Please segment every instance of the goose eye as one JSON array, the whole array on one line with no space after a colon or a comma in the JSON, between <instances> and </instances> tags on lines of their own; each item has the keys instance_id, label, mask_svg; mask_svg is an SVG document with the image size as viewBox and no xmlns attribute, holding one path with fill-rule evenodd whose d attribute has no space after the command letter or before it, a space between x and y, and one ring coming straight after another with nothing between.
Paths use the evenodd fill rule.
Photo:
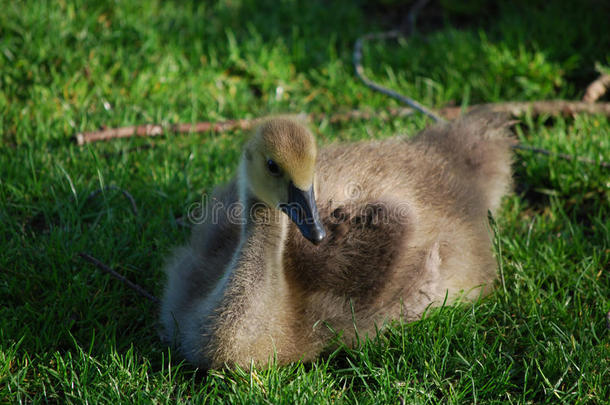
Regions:
<instances>
[{"instance_id":1,"label":"goose eye","mask_svg":"<svg viewBox=\"0 0 610 405\"><path fill-rule=\"evenodd\" d=\"M275 176L279 176L281 173L281 171L278 165L273 160L269 159L267 161L267 168L271 175Z\"/></svg>"}]
</instances>

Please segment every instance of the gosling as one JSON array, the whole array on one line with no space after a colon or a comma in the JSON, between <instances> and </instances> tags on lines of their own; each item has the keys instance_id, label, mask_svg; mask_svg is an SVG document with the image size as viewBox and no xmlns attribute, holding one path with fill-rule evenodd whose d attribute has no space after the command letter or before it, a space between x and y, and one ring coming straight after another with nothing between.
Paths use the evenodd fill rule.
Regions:
<instances>
[{"instance_id":1,"label":"gosling","mask_svg":"<svg viewBox=\"0 0 610 405\"><path fill-rule=\"evenodd\" d=\"M320 354L339 331L346 345L356 345L358 336L372 335L390 320L417 321L428 307L489 294L496 278L497 264L493 255L487 213L495 213L512 185L510 123L504 115L483 112L468 115L452 123L434 126L409 139L403 137L328 146L318 153L314 136L301 124L287 117L268 118L258 126L244 148L235 180L215 190L203 213L207 220L195 227L189 244L176 250L166 267L167 281L160 315L164 339L177 348L190 363L203 368L276 364L311 360Z\"/></svg>"}]
</instances>

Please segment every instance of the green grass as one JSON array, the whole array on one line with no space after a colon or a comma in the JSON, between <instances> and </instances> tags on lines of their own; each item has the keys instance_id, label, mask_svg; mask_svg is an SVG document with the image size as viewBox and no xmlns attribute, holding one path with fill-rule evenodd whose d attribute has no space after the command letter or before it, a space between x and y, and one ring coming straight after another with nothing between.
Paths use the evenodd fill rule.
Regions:
<instances>
[{"instance_id":1,"label":"green grass","mask_svg":"<svg viewBox=\"0 0 610 405\"><path fill-rule=\"evenodd\" d=\"M275 112L332 112L358 108L385 109L397 103L364 87L354 76L350 60L354 40L366 31L386 29L400 2L385 1L373 6L345 0L329 4L319 1L119 2L81 1L33 2L0 0L0 30L0 372L0 402L165 402L292 403L296 402L421 403L608 403L610 399L610 336L604 317L610 306L610 170L519 151L515 164L517 192L506 200L498 219L496 243L502 278L495 293L482 302L432 311L420 322L396 325L358 350L337 350L310 364L242 371L197 372L157 339L157 309L133 291L79 259L76 253L86 250L158 296L163 288L162 262L170 250L189 236L174 220L216 184L228 180L234 173L244 133L167 135L157 138L120 140L78 147L72 138L77 131L141 123L168 123L253 117ZM367 73L374 79L431 106L551 98L579 99L587 83L596 77L594 63L609 66L608 6L598 2L544 2L534 1L500 2L478 13L475 0L471 17L441 11L434 2L420 18L437 21L431 32L408 41L368 43L364 55ZM610 162L610 121L600 116L578 116L569 118L525 117L517 130L524 143ZM377 119L337 124L320 121L311 126L322 143L413 133L430 122L419 116L383 121ZM128 190L139 204L137 217L119 191L110 190L94 199L87 198L94 190L111 185Z\"/></svg>"}]
</instances>

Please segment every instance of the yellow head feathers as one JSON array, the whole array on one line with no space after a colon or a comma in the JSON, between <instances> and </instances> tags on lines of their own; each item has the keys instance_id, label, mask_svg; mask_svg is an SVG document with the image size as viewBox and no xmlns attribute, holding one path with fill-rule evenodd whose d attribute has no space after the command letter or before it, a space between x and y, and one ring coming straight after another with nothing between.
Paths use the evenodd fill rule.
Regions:
<instances>
[{"instance_id":1,"label":"yellow head feathers","mask_svg":"<svg viewBox=\"0 0 610 405\"><path fill-rule=\"evenodd\" d=\"M246 158L250 160L252 165L251 169L259 175L270 175L262 170L258 172L261 168L268 170L267 166L270 160L277 165L283 177L292 182L294 186L302 190L308 190L313 185L314 170L317 153L316 143L312 134L302 125L288 118L276 117L264 121L256 130L246 149Z\"/></svg>"}]
</instances>

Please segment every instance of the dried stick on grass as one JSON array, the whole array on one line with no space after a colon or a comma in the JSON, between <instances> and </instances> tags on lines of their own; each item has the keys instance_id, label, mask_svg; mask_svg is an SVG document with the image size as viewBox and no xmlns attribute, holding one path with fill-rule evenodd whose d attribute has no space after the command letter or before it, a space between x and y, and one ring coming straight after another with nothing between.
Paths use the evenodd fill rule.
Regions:
<instances>
[{"instance_id":1,"label":"dried stick on grass","mask_svg":"<svg viewBox=\"0 0 610 405\"><path fill-rule=\"evenodd\" d=\"M594 103L605 94L607 90L610 86L610 75L606 74L601 74L599 78L592 82L587 88L583 97L583 101L589 103Z\"/></svg>"},{"instance_id":2,"label":"dried stick on grass","mask_svg":"<svg viewBox=\"0 0 610 405\"><path fill-rule=\"evenodd\" d=\"M610 103L596 103L592 104L578 101L552 100L542 100L544 101L492 103L473 105L465 108L459 107L446 107L439 110L439 114L446 119L450 120L459 117L462 113L478 108L487 108L497 111L505 111L517 117L529 112L533 115L547 114L552 115L571 115L580 113L595 114L610 116ZM259 119L243 119L222 121L214 123L210 122L202 122L194 124L179 124L171 126L151 125L131 126L77 134L77 142L81 145L94 142L138 136L154 136L162 134L165 128L168 132L181 133L200 133L211 132L220 133L237 129L251 129ZM356 110L329 115L325 114L310 114L305 117L312 121L318 121L326 119L332 123L346 122L359 119L364 120L375 118L387 120L392 118L412 115L415 111L407 106L397 108L389 108L382 111Z\"/></svg>"},{"instance_id":3,"label":"dried stick on grass","mask_svg":"<svg viewBox=\"0 0 610 405\"><path fill-rule=\"evenodd\" d=\"M163 134L165 130L170 133L200 133L211 132L220 133L238 129L246 130L252 128L259 119L253 119L229 120L212 123L214 122L203 122L192 124L179 124L167 126L150 124L146 125L124 127L107 129L76 134L76 140L79 145L101 141L139 136L157 136ZM330 115L324 114L313 114L305 115L306 119L316 121L327 119L332 123L346 122L357 119L367 120L375 117L385 119L396 117L402 117L414 114L411 108L402 108L392 108L379 112L368 110L353 110L343 113L338 113Z\"/></svg>"},{"instance_id":4,"label":"dried stick on grass","mask_svg":"<svg viewBox=\"0 0 610 405\"><path fill-rule=\"evenodd\" d=\"M100 269L105 272L109 274L113 277L122 282L142 296L148 299L155 304L159 304L160 300L156 297L148 292L143 288L137 284L133 283L125 277L94 257L81 251L78 255L85 260L93 264Z\"/></svg>"},{"instance_id":5,"label":"dried stick on grass","mask_svg":"<svg viewBox=\"0 0 610 405\"><path fill-rule=\"evenodd\" d=\"M223 132L236 129L245 129L249 128L251 124L251 120L230 120L213 123L211 122L203 122L192 124L184 123L172 125L151 124L107 129L99 131L94 131L76 134L77 144L82 145L93 142L119 138L124 138L138 136L159 136L166 132L183 133L199 133L211 131L214 132Z\"/></svg>"}]
</instances>

